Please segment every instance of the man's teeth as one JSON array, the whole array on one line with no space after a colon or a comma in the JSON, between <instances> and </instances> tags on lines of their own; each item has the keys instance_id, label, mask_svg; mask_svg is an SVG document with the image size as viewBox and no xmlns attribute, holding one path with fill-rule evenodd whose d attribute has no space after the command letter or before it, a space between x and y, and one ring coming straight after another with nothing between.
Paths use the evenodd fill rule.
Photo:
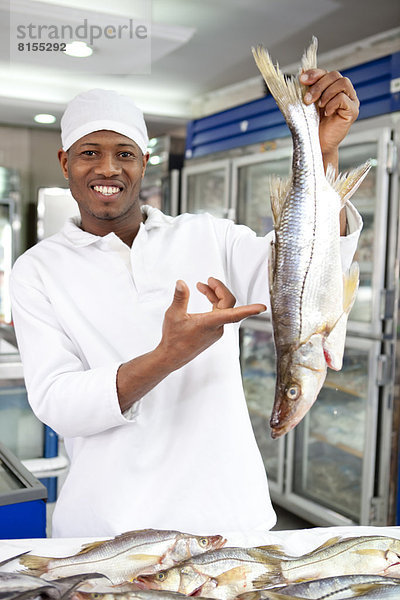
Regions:
<instances>
[{"instance_id":1,"label":"man's teeth","mask_svg":"<svg viewBox=\"0 0 400 600\"><path fill-rule=\"evenodd\" d=\"M111 195L119 192L120 190L120 188L119 187L107 186L94 186L94 190L104 195Z\"/></svg>"}]
</instances>

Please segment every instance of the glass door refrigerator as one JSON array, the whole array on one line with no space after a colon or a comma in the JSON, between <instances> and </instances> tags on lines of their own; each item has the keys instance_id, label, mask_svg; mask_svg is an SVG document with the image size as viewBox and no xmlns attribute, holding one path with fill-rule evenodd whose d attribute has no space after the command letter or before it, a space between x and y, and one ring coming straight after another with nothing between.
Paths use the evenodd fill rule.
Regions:
<instances>
[{"instance_id":1,"label":"glass door refrigerator","mask_svg":"<svg viewBox=\"0 0 400 600\"><path fill-rule=\"evenodd\" d=\"M218 160L214 160L200 163L186 164L182 170L182 186L181 213L189 212L194 213L207 212L217 217L232 217L230 206L230 168L231 160L228 158Z\"/></svg>"},{"instance_id":2,"label":"glass door refrigerator","mask_svg":"<svg viewBox=\"0 0 400 600\"><path fill-rule=\"evenodd\" d=\"M360 264L360 288L349 319L343 368L339 373L329 370L326 382L316 402L302 422L284 438L272 441L268 423L273 401L275 378L275 362L271 322L265 317L245 321L241 328L241 358L245 393L256 436L269 478L272 498L277 503L317 525L369 524L384 525L394 522L390 504L391 488L396 482L391 480L392 464L397 458L397 433L392 431L394 395L394 358L396 338L394 307L398 292L398 202L398 175L394 153L398 131L396 114L360 122L342 145L340 153L340 171L346 171L370 158L372 163L371 171L351 200L362 216L364 224L355 258ZM289 172L291 143L288 138L288 150L266 152L262 155L241 157L232 161L232 192L237 221L250 226L261 236L271 229L268 182L269 173L283 175Z\"/></svg>"}]
</instances>

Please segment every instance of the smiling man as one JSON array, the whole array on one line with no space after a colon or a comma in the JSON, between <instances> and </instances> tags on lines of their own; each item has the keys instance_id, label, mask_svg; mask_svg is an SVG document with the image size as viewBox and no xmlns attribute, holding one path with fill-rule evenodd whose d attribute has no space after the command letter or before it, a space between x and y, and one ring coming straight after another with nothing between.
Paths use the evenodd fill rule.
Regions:
<instances>
[{"instance_id":1,"label":"smiling man","mask_svg":"<svg viewBox=\"0 0 400 600\"><path fill-rule=\"evenodd\" d=\"M252 432L241 381L238 341L239 321L263 311L268 302L267 262L271 237L259 238L246 227L205 214L170 217L149 206L140 207L138 193L147 162L147 133L142 114L131 99L107 90L91 90L73 99L62 116L62 148L59 152L60 165L79 208L80 217L68 220L60 232L34 246L15 262L11 283L14 320L30 403L37 416L64 437L71 465L54 513L52 535L65 537L110 536L129 530L146 528L175 529L195 533L264 532L275 524L264 467ZM337 147L357 115L358 106L351 83L317 70L308 80L313 101L329 102L321 144L326 158L337 159ZM350 207L347 211L348 236L341 239L344 268L351 262L360 229L360 219Z\"/></svg>"}]
</instances>

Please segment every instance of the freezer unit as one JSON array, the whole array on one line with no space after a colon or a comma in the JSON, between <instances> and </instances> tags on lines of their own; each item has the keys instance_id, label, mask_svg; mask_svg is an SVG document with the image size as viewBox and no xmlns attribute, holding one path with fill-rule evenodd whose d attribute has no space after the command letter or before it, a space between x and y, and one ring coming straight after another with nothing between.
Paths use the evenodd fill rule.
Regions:
<instances>
[{"instance_id":1,"label":"freezer unit","mask_svg":"<svg viewBox=\"0 0 400 600\"><path fill-rule=\"evenodd\" d=\"M0 443L0 539L38 538L46 537L46 502L47 492L45 486L38 481L22 464L17 458L4 444Z\"/></svg>"},{"instance_id":2,"label":"freezer unit","mask_svg":"<svg viewBox=\"0 0 400 600\"><path fill-rule=\"evenodd\" d=\"M328 525L355 523L383 525L394 522L395 507L390 499L397 491L398 433L393 429L400 420L399 398L395 395L394 380L397 313L393 311L399 296L399 201L397 148L399 144L399 113L357 122L340 147L340 172L346 172L370 159L371 170L351 199L364 221L355 258L360 265L360 287L349 318L344 370L337 374L330 371L316 406L295 433L275 441L269 439L269 417L272 406L274 379L274 352L269 314L245 323L241 330L241 357L244 387L255 434L265 462L273 498L279 503L314 523ZM291 137L268 142L255 151L255 146L211 156L186 161L183 183L184 210L195 212L207 211L248 226L262 237L273 228L269 196L269 183L272 174L285 178L290 174L292 151ZM322 422L328 428L323 434ZM342 491L335 489L334 480Z\"/></svg>"}]
</instances>

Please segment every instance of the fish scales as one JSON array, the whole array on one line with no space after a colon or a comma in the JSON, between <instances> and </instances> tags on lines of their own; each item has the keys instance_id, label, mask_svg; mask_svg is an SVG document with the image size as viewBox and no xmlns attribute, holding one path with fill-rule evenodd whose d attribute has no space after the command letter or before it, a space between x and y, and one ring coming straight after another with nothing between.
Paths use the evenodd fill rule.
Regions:
<instances>
[{"instance_id":1,"label":"fish scales","mask_svg":"<svg viewBox=\"0 0 400 600\"><path fill-rule=\"evenodd\" d=\"M289 183L274 179L271 185L271 202L274 221L275 236L270 263L270 288L271 308L277 363L277 376L274 405L270 423L273 437L282 435L294 427L304 416L315 400L325 380L328 363L331 368L340 369L343 354L346 320L354 300L358 282L358 271L354 268L347 277L350 282L345 296L340 249L340 212L343 205L360 184L368 171L370 164L364 165L344 178L341 185L335 179L332 168L325 174L319 139L319 114L314 104L304 105L303 98L306 88L295 79L288 79L275 67L266 51L260 46L252 51L256 62L290 129L293 143L292 175ZM302 59L302 70L316 67L317 41L314 37L312 42Z\"/></svg>"}]
</instances>

